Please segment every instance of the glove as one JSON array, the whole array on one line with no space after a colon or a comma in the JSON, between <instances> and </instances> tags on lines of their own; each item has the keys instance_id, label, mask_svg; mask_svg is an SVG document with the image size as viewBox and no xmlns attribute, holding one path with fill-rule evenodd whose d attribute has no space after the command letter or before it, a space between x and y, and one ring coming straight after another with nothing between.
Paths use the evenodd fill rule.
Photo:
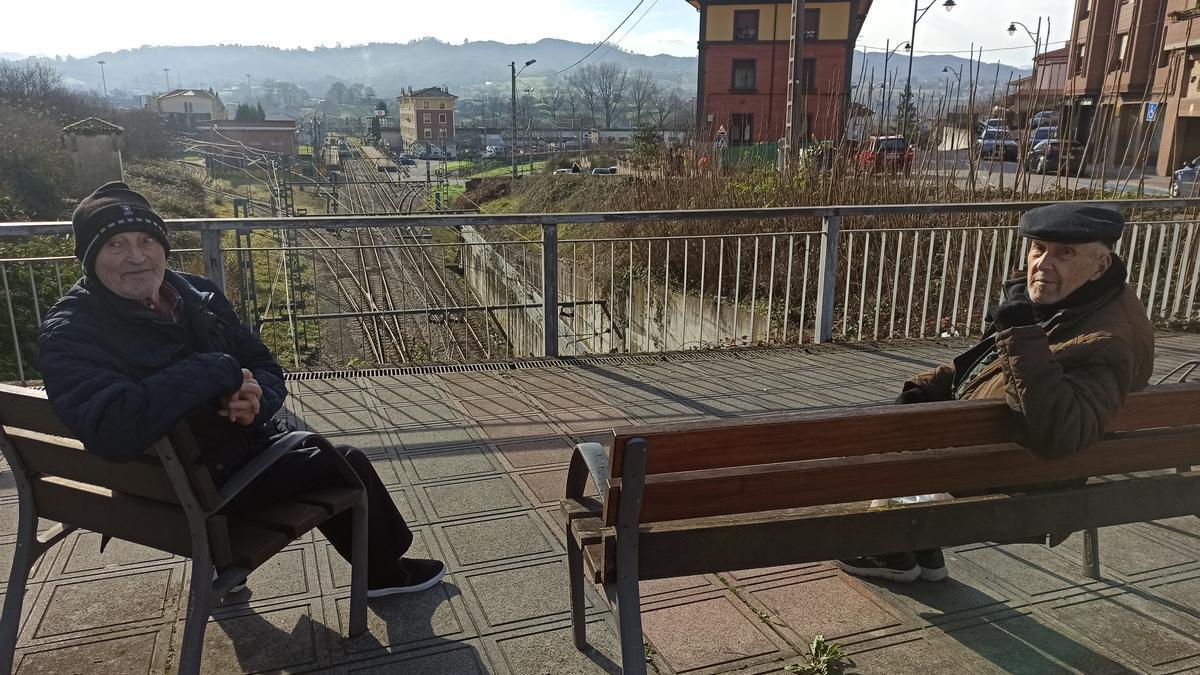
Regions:
<instances>
[{"instance_id":1,"label":"glove","mask_svg":"<svg viewBox=\"0 0 1200 675\"><path fill-rule=\"evenodd\" d=\"M930 399L925 390L919 387L914 387L903 390L896 400L896 404L913 404L930 402Z\"/></svg>"},{"instance_id":2,"label":"glove","mask_svg":"<svg viewBox=\"0 0 1200 675\"><path fill-rule=\"evenodd\" d=\"M1032 302L1026 301L1013 301L1002 304L996 308L993 321L998 331L1016 327L1032 325L1037 323Z\"/></svg>"}]
</instances>

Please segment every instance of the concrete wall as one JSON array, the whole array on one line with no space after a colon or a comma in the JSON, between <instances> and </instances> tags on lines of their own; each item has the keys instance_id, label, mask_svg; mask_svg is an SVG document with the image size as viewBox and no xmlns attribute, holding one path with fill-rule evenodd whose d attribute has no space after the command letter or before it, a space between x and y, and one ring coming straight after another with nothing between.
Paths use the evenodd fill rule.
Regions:
<instances>
[{"instance_id":1,"label":"concrete wall","mask_svg":"<svg viewBox=\"0 0 1200 675\"><path fill-rule=\"evenodd\" d=\"M72 135L64 136L67 151L72 159L76 181L76 193L80 196L85 196L107 182L123 180L121 151L122 137L116 134L90 135Z\"/></svg>"}]
</instances>

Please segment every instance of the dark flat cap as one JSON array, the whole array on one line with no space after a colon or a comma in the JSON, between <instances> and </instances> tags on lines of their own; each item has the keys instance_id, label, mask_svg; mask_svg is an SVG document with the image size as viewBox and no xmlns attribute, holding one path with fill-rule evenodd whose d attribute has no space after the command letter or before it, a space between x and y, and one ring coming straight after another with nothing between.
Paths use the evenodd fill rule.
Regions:
<instances>
[{"instance_id":1,"label":"dark flat cap","mask_svg":"<svg viewBox=\"0 0 1200 675\"><path fill-rule=\"evenodd\" d=\"M1074 202L1064 202L1030 210L1022 215L1019 221L1019 234L1024 237L1060 243L1082 243L1098 241L1113 244L1121 237L1125 223L1123 216L1117 210L1104 207Z\"/></svg>"}]
</instances>

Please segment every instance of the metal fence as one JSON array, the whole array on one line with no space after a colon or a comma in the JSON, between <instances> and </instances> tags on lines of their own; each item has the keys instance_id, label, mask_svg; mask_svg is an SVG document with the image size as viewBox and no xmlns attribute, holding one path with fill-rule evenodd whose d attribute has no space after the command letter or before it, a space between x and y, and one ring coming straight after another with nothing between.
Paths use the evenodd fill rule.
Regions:
<instances>
[{"instance_id":1,"label":"metal fence","mask_svg":"<svg viewBox=\"0 0 1200 675\"><path fill-rule=\"evenodd\" d=\"M201 245L173 251L173 266L203 274L225 289L235 308L295 370L441 362L471 362L522 357L670 351L818 342L979 335L986 327L986 311L999 300L1003 281L1025 262L1025 241L1015 235L1018 214L1042 203L991 203L570 214L369 216L179 220L169 223L173 231ZM1195 199L1118 201L1130 222L1117 250L1130 269L1129 279L1153 319L1166 323L1199 321L1200 243ZM73 282L79 267L69 255L0 259L0 277L5 293L0 358L0 379L35 379L32 350L44 311ZM71 232L67 223L0 223L0 243L37 240Z\"/></svg>"}]
</instances>

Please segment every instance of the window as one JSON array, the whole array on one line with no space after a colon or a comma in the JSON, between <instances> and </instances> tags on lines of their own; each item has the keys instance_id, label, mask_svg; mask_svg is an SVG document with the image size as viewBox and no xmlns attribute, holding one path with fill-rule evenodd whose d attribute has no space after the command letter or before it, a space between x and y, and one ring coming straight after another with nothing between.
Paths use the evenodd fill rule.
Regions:
<instances>
[{"instance_id":1,"label":"window","mask_svg":"<svg viewBox=\"0 0 1200 675\"><path fill-rule=\"evenodd\" d=\"M815 85L816 75L815 71L816 59L803 59L800 78L802 91L808 93L815 93L816 89Z\"/></svg>"},{"instance_id":2,"label":"window","mask_svg":"<svg viewBox=\"0 0 1200 675\"><path fill-rule=\"evenodd\" d=\"M445 102L439 102L439 106L438 104L439 109L444 110L445 108Z\"/></svg>"},{"instance_id":3,"label":"window","mask_svg":"<svg viewBox=\"0 0 1200 675\"><path fill-rule=\"evenodd\" d=\"M431 139L432 137L432 130L430 129L424 129L424 138L427 139Z\"/></svg>"},{"instance_id":4,"label":"window","mask_svg":"<svg viewBox=\"0 0 1200 675\"><path fill-rule=\"evenodd\" d=\"M430 104L428 100L424 100L423 102L422 100L422 108L424 109L428 109L430 108Z\"/></svg>"},{"instance_id":5,"label":"window","mask_svg":"<svg viewBox=\"0 0 1200 675\"><path fill-rule=\"evenodd\" d=\"M1124 65L1127 48L1128 34L1119 34L1114 61L1109 70L1116 70Z\"/></svg>"},{"instance_id":6,"label":"window","mask_svg":"<svg viewBox=\"0 0 1200 675\"><path fill-rule=\"evenodd\" d=\"M756 87L756 60L734 60L732 63L732 77L731 90L753 91Z\"/></svg>"},{"instance_id":7,"label":"window","mask_svg":"<svg viewBox=\"0 0 1200 675\"><path fill-rule=\"evenodd\" d=\"M820 9L806 9L804 15L804 40L817 40L819 36Z\"/></svg>"},{"instance_id":8,"label":"window","mask_svg":"<svg viewBox=\"0 0 1200 675\"><path fill-rule=\"evenodd\" d=\"M190 102L186 102L185 101L184 106L185 113L189 113L193 112L193 104Z\"/></svg>"},{"instance_id":9,"label":"window","mask_svg":"<svg viewBox=\"0 0 1200 675\"><path fill-rule=\"evenodd\" d=\"M731 115L730 134L730 144L749 144L753 142L753 115L748 113L735 113Z\"/></svg>"},{"instance_id":10,"label":"window","mask_svg":"<svg viewBox=\"0 0 1200 675\"><path fill-rule=\"evenodd\" d=\"M1086 44L1080 43L1077 47L1075 70L1075 75L1079 76L1083 74L1086 55Z\"/></svg>"},{"instance_id":11,"label":"window","mask_svg":"<svg viewBox=\"0 0 1200 675\"><path fill-rule=\"evenodd\" d=\"M739 10L734 12L734 40L741 41L753 41L758 39L759 10Z\"/></svg>"},{"instance_id":12,"label":"window","mask_svg":"<svg viewBox=\"0 0 1200 675\"><path fill-rule=\"evenodd\" d=\"M439 138L444 140L447 136L447 134L445 129L441 129L440 131L439 129Z\"/></svg>"},{"instance_id":13,"label":"window","mask_svg":"<svg viewBox=\"0 0 1200 675\"><path fill-rule=\"evenodd\" d=\"M423 116L423 120L424 124L430 124L431 122L431 117L432 117L430 113L425 113Z\"/></svg>"},{"instance_id":14,"label":"window","mask_svg":"<svg viewBox=\"0 0 1200 675\"><path fill-rule=\"evenodd\" d=\"M444 113L440 113L439 116L439 123L442 124L446 124L447 122L447 115Z\"/></svg>"}]
</instances>

